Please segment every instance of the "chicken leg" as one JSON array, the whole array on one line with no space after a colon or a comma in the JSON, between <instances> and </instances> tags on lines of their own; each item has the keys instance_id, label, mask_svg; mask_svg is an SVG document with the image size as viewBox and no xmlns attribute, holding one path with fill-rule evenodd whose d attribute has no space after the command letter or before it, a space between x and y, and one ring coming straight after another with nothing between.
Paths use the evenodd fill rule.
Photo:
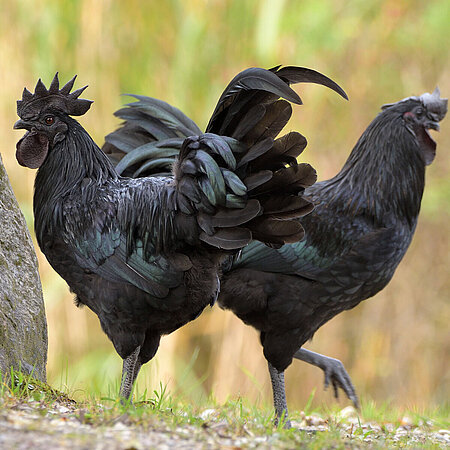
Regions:
<instances>
[{"instance_id":1,"label":"chicken leg","mask_svg":"<svg viewBox=\"0 0 450 450\"><path fill-rule=\"evenodd\" d=\"M139 372L141 365L138 361L139 354L141 346L138 346L130 355L123 360L122 376L119 396L122 404L131 403L131 397L133 386Z\"/></svg>"},{"instance_id":2,"label":"chicken leg","mask_svg":"<svg viewBox=\"0 0 450 450\"><path fill-rule=\"evenodd\" d=\"M275 425L278 425L280 419L284 417L285 421L284 428L291 428L291 424L288 418L288 412L285 388L284 372L280 372L273 366L268 361L268 366L272 384L274 405L276 414L275 421Z\"/></svg>"}]
</instances>

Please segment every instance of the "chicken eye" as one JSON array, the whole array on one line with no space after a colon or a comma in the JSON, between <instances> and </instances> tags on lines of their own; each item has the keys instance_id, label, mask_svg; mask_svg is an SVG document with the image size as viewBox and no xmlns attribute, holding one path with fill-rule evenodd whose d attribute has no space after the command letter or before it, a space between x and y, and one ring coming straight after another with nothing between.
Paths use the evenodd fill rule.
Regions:
<instances>
[{"instance_id":1,"label":"chicken eye","mask_svg":"<svg viewBox=\"0 0 450 450\"><path fill-rule=\"evenodd\" d=\"M45 123L48 125L52 125L54 122L54 118L53 116L49 116L45 118Z\"/></svg>"}]
</instances>

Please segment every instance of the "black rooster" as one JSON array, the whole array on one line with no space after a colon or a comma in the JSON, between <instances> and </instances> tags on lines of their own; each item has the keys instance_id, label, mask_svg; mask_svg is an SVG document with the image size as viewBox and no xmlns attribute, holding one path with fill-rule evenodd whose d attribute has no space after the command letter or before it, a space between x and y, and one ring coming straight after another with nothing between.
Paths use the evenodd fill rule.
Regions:
<instances>
[{"instance_id":1,"label":"black rooster","mask_svg":"<svg viewBox=\"0 0 450 450\"><path fill-rule=\"evenodd\" d=\"M75 78L60 89L57 73L48 90L39 79L34 94L25 89L17 107L19 118L13 128L29 130L18 143L16 156L19 163L30 168L39 168L35 181L34 208L36 236L40 247L55 270L65 279L76 296L76 304L88 306L99 318L102 328L123 360L121 398L129 398L140 367L155 355L162 335L172 332L197 317L208 304L213 304L219 292L218 272L221 262L254 239L275 246L299 240L304 234L301 224L294 219L310 211L313 206L301 196L304 189L316 181L315 171L307 164L297 164L296 159L305 146L304 138L298 133L290 133L277 140L275 138L289 119L291 112L290 102L301 104L300 98L289 86L289 82L304 80L336 86L331 81L317 73L286 68L278 70L249 69L236 76L222 94L204 135L197 128L184 139L177 140L179 151L170 177L132 179L120 177L109 160L78 122L71 117L86 113L92 102L78 98L85 88L71 92ZM185 130L184 116L179 113L175 124ZM231 128L235 130L231 139L226 131ZM147 129L157 128L148 122Z\"/></svg>"},{"instance_id":2,"label":"black rooster","mask_svg":"<svg viewBox=\"0 0 450 450\"><path fill-rule=\"evenodd\" d=\"M240 257L223 277L219 305L231 310L246 323L260 330L264 353L269 365L277 416L288 415L284 384L284 371L295 358L314 364L323 369L326 375L326 386L331 379L337 397L338 386L342 388L358 407L358 400L350 379L339 362L301 348L322 325L341 312L353 308L362 301L375 295L387 285L408 248L416 227L425 180L425 167L434 160L436 145L426 130L437 129L447 110L447 99L441 99L437 88L433 93L405 99L396 103L383 106L383 110L368 127L356 144L342 170L330 180L319 182L307 189L305 195L316 206L312 213L300 220L307 233L304 241L273 249L251 244L244 249Z\"/></svg>"},{"instance_id":3,"label":"black rooster","mask_svg":"<svg viewBox=\"0 0 450 450\"><path fill-rule=\"evenodd\" d=\"M447 99L441 99L437 88L433 93L405 99L396 103L386 105L360 138L343 168L335 177L307 188L305 196L316 205L313 212L300 220L307 232L305 240L276 249L254 242L245 247L237 259L231 259L224 266L219 303L221 307L231 310L246 323L259 330L272 381L276 417L287 416L287 406L284 384L284 370L297 358L321 368L325 374L325 387L331 382L336 395L340 387L358 408L358 399L349 376L340 361L301 348L323 324L342 311L349 309L383 289L392 277L410 243L416 226L424 185L425 166L433 162L436 147L427 130L431 128L437 130L447 111ZM170 143L165 136L145 132L144 124L159 118L149 106L156 100L138 96L139 101L116 113L125 120L124 126L106 137L105 149L117 157L124 156L118 166L120 170L129 170L131 175L139 176L142 171L151 170L164 172L170 157ZM161 152L158 159L144 153L145 142L162 147L167 146L167 153ZM133 130L140 140L125 148L126 130Z\"/></svg>"}]
</instances>

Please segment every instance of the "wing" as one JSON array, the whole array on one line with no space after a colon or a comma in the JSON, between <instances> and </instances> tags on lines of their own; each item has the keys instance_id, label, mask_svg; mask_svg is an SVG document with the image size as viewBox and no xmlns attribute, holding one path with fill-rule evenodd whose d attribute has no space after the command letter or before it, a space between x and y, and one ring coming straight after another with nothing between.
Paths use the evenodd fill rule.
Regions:
<instances>
[{"instance_id":1,"label":"wing","mask_svg":"<svg viewBox=\"0 0 450 450\"><path fill-rule=\"evenodd\" d=\"M279 249L269 248L257 242L253 242L243 249L240 255L233 263L231 268L246 268L268 272L296 275L312 280L320 281L326 285L333 284L344 286L352 284L356 290L358 285L362 286L371 277L373 282L379 273L381 279L387 277L384 272L385 266L389 262L388 270L393 272L408 245L410 240L406 239L399 230L394 231L388 228L375 229L354 239L350 239L347 246L340 246L337 252L334 241L324 236L324 244L319 246L312 243L307 234L306 239L300 242L285 245ZM349 279L354 279L350 283Z\"/></svg>"},{"instance_id":2,"label":"wing","mask_svg":"<svg viewBox=\"0 0 450 450\"><path fill-rule=\"evenodd\" d=\"M307 244L307 240L291 244L287 244L278 249L268 247L256 241L251 243L241 251L240 255L233 263L231 267L233 270L239 268L245 268L274 273L280 273L298 275L313 280L318 278L320 274L328 267L332 265L334 260L321 255L316 247Z\"/></svg>"},{"instance_id":3,"label":"wing","mask_svg":"<svg viewBox=\"0 0 450 450\"><path fill-rule=\"evenodd\" d=\"M168 294L170 289L178 286L182 283L183 271L177 270L166 257L153 255L144 257L143 245L142 241L137 241L134 250L127 256L126 238L116 230L105 233L94 232L73 243L76 249L75 256L78 264L84 269L97 274L101 277L113 282L130 284L151 295L160 299L165 298Z\"/></svg>"},{"instance_id":4,"label":"wing","mask_svg":"<svg viewBox=\"0 0 450 450\"><path fill-rule=\"evenodd\" d=\"M133 222L129 223L130 227L126 227L121 219L119 211L124 202L118 199L122 197L128 198L128 190L112 189L110 185L107 200L99 193L97 200L82 207L76 202L67 202L65 206L65 217L72 217L66 221L63 239L66 245L70 247L77 263L83 270L93 273L111 282L130 284L149 294L148 301L161 308L161 304L158 300L166 297L171 289L180 285L183 280L183 273L192 266L188 257L174 253L166 254L154 251L153 237L140 233Z\"/></svg>"}]
</instances>

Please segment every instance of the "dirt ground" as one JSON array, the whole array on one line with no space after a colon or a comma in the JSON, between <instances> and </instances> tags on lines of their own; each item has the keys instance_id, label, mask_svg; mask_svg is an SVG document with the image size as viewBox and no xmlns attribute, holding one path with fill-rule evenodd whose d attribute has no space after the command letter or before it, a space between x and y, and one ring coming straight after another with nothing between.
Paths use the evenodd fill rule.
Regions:
<instances>
[{"instance_id":1,"label":"dirt ground","mask_svg":"<svg viewBox=\"0 0 450 450\"><path fill-rule=\"evenodd\" d=\"M244 427L237 436L226 420L217 418L214 410L206 410L199 416L205 421L201 426L195 425L169 426L156 414L142 424L133 423L126 414L111 419L105 423L97 424L92 423L87 412L75 404L64 402L55 402L51 406L43 405L36 401L30 400L7 405L0 405L0 449L103 449L107 450L126 449L196 449L219 448L229 449L250 448L292 448L294 441L283 439L282 433L275 432L268 435L257 435ZM337 429L341 437L341 448L383 448L387 445L386 432L389 436L389 446L446 448L450 448L450 430L438 430L430 431L429 425L417 426L409 425L406 417L402 426L379 425L372 423L361 424L355 420L351 406L343 410L339 426L333 425L318 416L302 416L301 422L294 422L293 425L303 437L299 444L318 448L319 442L314 443L317 437L330 431L330 427Z\"/></svg>"}]
</instances>

